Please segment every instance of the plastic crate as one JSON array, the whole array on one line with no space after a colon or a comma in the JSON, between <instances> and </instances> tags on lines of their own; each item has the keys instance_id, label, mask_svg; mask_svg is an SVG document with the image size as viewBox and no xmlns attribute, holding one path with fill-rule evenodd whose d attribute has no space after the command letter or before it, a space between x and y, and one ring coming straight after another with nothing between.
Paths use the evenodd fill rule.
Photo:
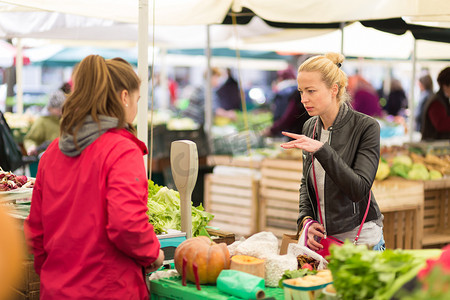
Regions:
<instances>
[{"instance_id":1,"label":"plastic crate","mask_svg":"<svg viewBox=\"0 0 450 300\"><path fill-rule=\"evenodd\" d=\"M228 299L226 300L241 299L219 291L215 285L201 285L201 290L197 290L196 285L192 283L188 282L186 286L182 286L182 281L180 276L176 276L178 277L164 278L150 281L150 285L151 299L154 300L184 299L189 300L202 300L206 299L217 300ZM281 300L284 300L284 291L280 288L270 288L266 287L265 290L266 298Z\"/></svg>"},{"instance_id":2,"label":"plastic crate","mask_svg":"<svg viewBox=\"0 0 450 300\"><path fill-rule=\"evenodd\" d=\"M163 250L165 256L165 260L168 261L173 260L175 251L178 246L184 241L186 240L186 233L184 232L177 231L173 230L169 230L168 234L159 235L157 236L159 240L161 246L161 250Z\"/></svg>"}]
</instances>

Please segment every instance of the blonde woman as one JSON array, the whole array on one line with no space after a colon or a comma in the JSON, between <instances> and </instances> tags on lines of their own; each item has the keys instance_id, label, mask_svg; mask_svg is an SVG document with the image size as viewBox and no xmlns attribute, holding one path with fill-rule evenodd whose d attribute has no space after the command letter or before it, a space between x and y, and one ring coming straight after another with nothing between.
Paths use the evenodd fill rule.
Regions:
<instances>
[{"instance_id":1,"label":"blonde woman","mask_svg":"<svg viewBox=\"0 0 450 300\"><path fill-rule=\"evenodd\" d=\"M148 292L142 272L155 270L161 265L164 258L160 245L146 214L148 185L143 159L147 152L145 145L137 139L131 124L136 115L140 81L130 64L119 58L106 60L98 55L91 55L82 60L74 74L74 89L64 104L59 136L48 148L40 161L32 198L30 214L25 223L25 232L34 257L35 270L40 275L41 283L40 295L42 299L148 299Z\"/></svg>"},{"instance_id":2,"label":"blonde woman","mask_svg":"<svg viewBox=\"0 0 450 300\"><path fill-rule=\"evenodd\" d=\"M295 140L282 144L284 149L297 148L303 150L303 175L300 191L298 226L303 226L310 219L314 220L307 233L307 246L318 252L324 247L318 241L327 235L331 235L342 241L349 239L353 242L362 224L362 230L359 235L358 244L365 244L375 249L384 249L382 226L383 217L371 190L378 166L380 151L380 129L376 119L355 111L347 104L349 97L346 92L347 76L341 69L344 57L336 52L310 58L299 67L297 79L299 89L304 107L311 117L305 124L301 135L284 132L284 135Z\"/></svg>"}]
</instances>

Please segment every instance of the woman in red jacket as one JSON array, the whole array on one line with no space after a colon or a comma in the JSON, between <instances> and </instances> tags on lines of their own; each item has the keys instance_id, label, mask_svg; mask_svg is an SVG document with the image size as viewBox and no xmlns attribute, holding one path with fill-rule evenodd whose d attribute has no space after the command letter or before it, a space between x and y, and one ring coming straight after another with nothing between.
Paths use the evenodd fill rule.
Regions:
<instances>
[{"instance_id":1,"label":"woman in red jacket","mask_svg":"<svg viewBox=\"0 0 450 300\"><path fill-rule=\"evenodd\" d=\"M138 140L131 124L137 113L140 81L130 64L119 58L106 60L98 55L92 55L85 58L79 65L74 75L74 88L63 107L60 137L49 146L40 161L33 194L30 214L25 223L25 232L34 257L35 270L41 277L41 299L149 299L143 273L157 269L162 263L164 255L160 249L160 245L146 214L148 183L143 158L148 153L145 144Z\"/></svg>"}]
</instances>

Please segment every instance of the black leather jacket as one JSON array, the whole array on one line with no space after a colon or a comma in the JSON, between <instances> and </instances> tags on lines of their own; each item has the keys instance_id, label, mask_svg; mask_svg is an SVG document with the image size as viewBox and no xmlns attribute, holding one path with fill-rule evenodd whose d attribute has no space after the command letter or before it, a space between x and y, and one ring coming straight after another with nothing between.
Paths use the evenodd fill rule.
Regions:
<instances>
[{"instance_id":1,"label":"black leather jacket","mask_svg":"<svg viewBox=\"0 0 450 300\"><path fill-rule=\"evenodd\" d=\"M380 154L380 126L376 120L364 114L348 109L346 114L340 120L336 119L335 123L328 129L330 133L329 142L324 144L321 148L314 153L314 157L319 161L325 171L325 186L324 193L325 197L326 225L327 234L331 235L350 231L361 224L367 206L369 194L377 171ZM311 153L303 151L303 175L300 190L299 212L298 225L307 215L318 221L317 203L314 188L314 184L310 178L311 165L312 160ZM314 124L318 121L314 140L320 137L322 126L320 117L312 117L304 125L303 134L312 138ZM379 225L382 225L382 214L372 193L370 208L365 222L373 220L378 220Z\"/></svg>"}]
</instances>

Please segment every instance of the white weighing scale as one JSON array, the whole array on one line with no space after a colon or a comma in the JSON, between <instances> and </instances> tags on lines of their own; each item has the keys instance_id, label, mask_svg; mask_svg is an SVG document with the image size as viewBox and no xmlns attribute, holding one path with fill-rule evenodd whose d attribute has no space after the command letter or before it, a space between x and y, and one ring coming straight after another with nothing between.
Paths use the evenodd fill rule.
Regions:
<instances>
[{"instance_id":1,"label":"white weighing scale","mask_svg":"<svg viewBox=\"0 0 450 300\"><path fill-rule=\"evenodd\" d=\"M191 196L197 180L198 172L198 154L196 145L193 141L187 140L179 140L171 143L171 150L170 157L171 169L174 182L180 195L181 230L181 231L186 233L186 238L189 239L192 235Z\"/></svg>"},{"instance_id":2,"label":"white weighing scale","mask_svg":"<svg viewBox=\"0 0 450 300\"><path fill-rule=\"evenodd\" d=\"M198 154L196 144L189 140L179 140L171 143L171 151L170 155L171 169L174 182L180 195L181 231L175 230L168 230L167 234L158 235L162 250L164 251L165 257L164 265L173 262L174 253L177 246L187 239L192 237L192 227L191 196L197 180L198 172Z\"/></svg>"}]
</instances>

